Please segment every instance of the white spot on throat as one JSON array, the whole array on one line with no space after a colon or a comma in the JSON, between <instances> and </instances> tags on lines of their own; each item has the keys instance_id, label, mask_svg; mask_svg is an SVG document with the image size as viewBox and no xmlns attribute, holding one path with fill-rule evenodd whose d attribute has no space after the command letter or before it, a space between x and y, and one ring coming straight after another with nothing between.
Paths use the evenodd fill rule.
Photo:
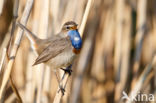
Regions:
<instances>
[{"instance_id":1,"label":"white spot on throat","mask_svg":"<svg viewBox=\"0 0 156 103\"><path fill-rule=\"evenodd\" d=\"M76 41L80 40L80 38L78 37L74 37L75 42Z\"/></svg>"}]
</instances>

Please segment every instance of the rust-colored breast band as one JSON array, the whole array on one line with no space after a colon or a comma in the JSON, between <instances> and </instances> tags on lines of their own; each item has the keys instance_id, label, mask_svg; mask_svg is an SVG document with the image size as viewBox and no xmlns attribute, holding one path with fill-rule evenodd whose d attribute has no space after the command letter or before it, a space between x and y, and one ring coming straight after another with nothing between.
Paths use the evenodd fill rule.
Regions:
<instances>
[{"instance_id":1,"label":"rust-colored breast band","mask_svg":"<svg viewBox=\"0 0 156 103\"><path fill-rule=\"evenodd\" d=\"M76 54L79 54L81 49L77 49L73 48L73 52Z\"/></svg>"}]
</instances>

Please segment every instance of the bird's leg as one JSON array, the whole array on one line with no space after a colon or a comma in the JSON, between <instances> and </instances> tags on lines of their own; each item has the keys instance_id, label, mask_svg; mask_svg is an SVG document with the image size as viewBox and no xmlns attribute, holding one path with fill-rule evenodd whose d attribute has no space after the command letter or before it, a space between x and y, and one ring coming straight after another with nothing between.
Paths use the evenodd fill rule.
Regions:
<instances>
[{"instance_id":1,"label":"bird's leg","mask_svg":"<svg viewBox=\"0 0 156 103\"><path fill-rule=\"evenodd\" d=\"M62 68L59 69L63 70L66 74L67 72L70 76L72 71L71 69L72 65L69 65L66 69Z\"/></svg>"},{"instance_id":2,"label":"bird's leg","mask_svg":"<svg viewBox=\"0 0 156 103\"><path fill-rule=\"evenodd\" d=\"M63 85L60 85L60 81L58 76L56 72L57 71L54 72L58 83L59 87L60 88L58 92L61 91L64 96L65 89L61 86Z\"/></svg>"}]
</instances>

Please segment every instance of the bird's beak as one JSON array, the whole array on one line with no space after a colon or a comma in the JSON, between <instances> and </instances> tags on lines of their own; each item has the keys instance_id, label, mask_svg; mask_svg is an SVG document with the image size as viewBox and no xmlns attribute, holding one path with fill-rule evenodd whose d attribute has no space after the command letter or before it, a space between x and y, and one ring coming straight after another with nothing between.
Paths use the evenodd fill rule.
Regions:
<instances>
[{"instance_id":1,"label":"bird's beak","mask_svg":"<svg viewBox=\"0 0 156 103\"><path fill-rule=\"evenodd\" d=\"M77 25L70 28L73 30L77 30Z\"/></svg>"}]
</instances>

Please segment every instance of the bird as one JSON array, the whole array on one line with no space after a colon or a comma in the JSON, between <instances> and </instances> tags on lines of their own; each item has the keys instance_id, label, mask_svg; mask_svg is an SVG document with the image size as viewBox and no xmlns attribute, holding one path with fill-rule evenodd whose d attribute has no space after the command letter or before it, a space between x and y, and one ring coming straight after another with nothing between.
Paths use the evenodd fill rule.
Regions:
<instances>
[{"instance_id":1,"label":"bird","mask_svg":"<svg viewBox=\"0 0 156 103\"><path fill-rule=\"evenodd\" d=\"M33 33L23 25L19 22L17 22L17 25L21 28L27 32L26 35L29 40L31 45L33 49L38 55L38 56L33 65L33 66L36 65L43 63L47 65L52 69L55 71L55 73L58 82L59 84L60 83L57 75L56 72L57 69L59 68L65 71L65 73L69 73L70 76L72 71L71 68L73 63L77 55L79 54L82 47L82 39L78 31L77 24L73 21L67 21L69 22L65 22L60 31L60 32L47 39L41 39L39 38ZM60 84L59 85L60 89L63 95L65 91ZM62 69L65 67L67 69Z\"/></svg>"},{"instance_id":2,"label":"bird","mask_svg":"<svg viewBox=\"0 0 156 103\"><path fill-rule=\"evenodd\" d=\"M60 31L60 32L47 39L41 39L39 38L33 33L23 25L19 22L17 23L21 28L27 32L28 32L26 35L30 41L32 46L32 47L38 55L38 56L33 65L33 66L39 64L44 63L51 67L50 68L54 69L58 69L59 68L70 74L71 74L70 71L68 71L68 68L71 68L71 66L77 55L78 54L79 54L82 47L82 39L78 31L78 27L77 29L78 24L77 24L73 21L69 21L65 22ZM66 67L67 69L63 69L61 68Z\"/></svg>"}]
</instances>

